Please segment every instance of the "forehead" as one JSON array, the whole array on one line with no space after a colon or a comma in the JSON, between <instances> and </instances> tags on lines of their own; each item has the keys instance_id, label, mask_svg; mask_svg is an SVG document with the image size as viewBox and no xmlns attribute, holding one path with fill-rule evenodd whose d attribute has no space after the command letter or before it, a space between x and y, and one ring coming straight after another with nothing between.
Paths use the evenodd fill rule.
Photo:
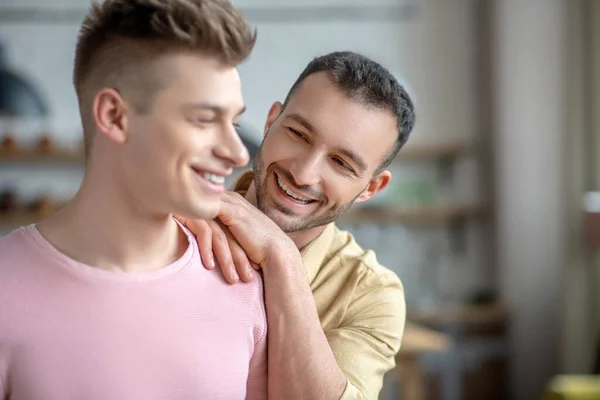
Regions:
<instances>
[{"instance_id":1,"label":"forehead","mask_svg":"<svg viewBox=\"0 0 600 400\"><path fill-rule=\"evenodd\" d=\"M243 106L241 83L239 73L235 67L225 65L215 58L194 54L181 53L168 56L159 61L162 74L168 74L167 79L169 83L161 95L169 101L184 102L208 102L219 105L224 108L237 110Z\"/></svg>"},{"instance_id":2,"label":"forehead","mask_svg":"<svg viewBox=\"0 0 600 400\"><path fill-rule=\"evenodd\" d=\"M370 167L375 168L387 155L397 137L397 125L395 116L389 111L371 107L349 97L330 80L326 73L320 72L308 76L290 97L282 118L296 114L307 120L314 129L319 139L331 146L344 148L361 154L368 162Z\"/></svg>"}]
</instances>

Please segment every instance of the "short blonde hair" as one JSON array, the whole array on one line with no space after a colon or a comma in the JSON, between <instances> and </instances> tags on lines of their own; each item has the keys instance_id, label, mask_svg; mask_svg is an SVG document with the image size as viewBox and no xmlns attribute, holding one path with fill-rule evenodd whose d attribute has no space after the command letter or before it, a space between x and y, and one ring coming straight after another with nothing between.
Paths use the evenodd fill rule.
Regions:
<instances>
[{"instance_id":1,"label":"short blonde hair","mask_svg":"<svg viewBox=\"0 0 600 400\"><path fill-rule=\"evenodd\" d=\"M84 134L86 155L91 147L92 119L89 114L95 93L103 87L116 88L122 95L126 95L139 112L149 111L154 93L164 86L168 74L152 68L151 61L166 53L181 51L196 52L216 58L226 65L236 66L250 55L256 39L256 31L250 27L240 12L226 0L105 0L101 2L94 1L81 27L76 47L73 80L79 102Z\"/></svg>"}]
</instances>

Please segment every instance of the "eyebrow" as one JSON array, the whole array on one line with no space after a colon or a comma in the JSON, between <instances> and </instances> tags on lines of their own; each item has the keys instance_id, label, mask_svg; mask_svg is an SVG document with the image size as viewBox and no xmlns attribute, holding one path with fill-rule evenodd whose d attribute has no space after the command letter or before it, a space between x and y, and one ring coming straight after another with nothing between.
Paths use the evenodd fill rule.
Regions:
<instances>
[{"instance_id":1,"label":"eyebrow","mask_svg":"<svg viewBox=\"0 0 600 400\"><path fill-rule=\"evenodd\" d=\"M338 148L337 151L341 153L353 161L356 165L360 172L364 172L367 168L366 162L364 160L359 154L351 150L346 149L342 148ZM287 118L291 119L301 125L313 134L318 136L318 132L314 128L305 118L298 114L294 113L287 116Z\"/></svg>"},{"instance_id":2,"label":"eyebrow","mask_svg":"<svg viewBox=\"0 0 600 400\"><path fill-rule=\"evenodd\" d=\"M183 106L184 108L192 110L197 109L209 110L221 115L227 114L228 109L224 107L217 104L206 102L197 102L195 103L189 103ZM237 117L244 113L246 110L246 106L244 106L234 115Z\"/></svg>"}]
</instances>

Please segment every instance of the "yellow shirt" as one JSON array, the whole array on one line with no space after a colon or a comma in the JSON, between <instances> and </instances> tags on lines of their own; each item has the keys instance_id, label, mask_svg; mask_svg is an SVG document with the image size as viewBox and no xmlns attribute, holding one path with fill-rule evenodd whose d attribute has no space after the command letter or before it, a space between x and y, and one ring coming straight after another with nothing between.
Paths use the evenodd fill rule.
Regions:
<instances>
[{"instance_id":1,"label":"yellow shirt","mask_svg":"<svg viewBox=\"0 0 600 400\"><path fill-rule=\"evenodd\" d=\"M395 274L378 263L374 253L369 250L365 251L357 244L351 234L341 230L331 222L322 233L301 251L310 284L316 303L321 324L338 363L348 381L342 400L356 399L377 400L382 386L384 374L395 366L395 355L399 351L405 323L406 310L403 287L399 278ZM234 187L236 191L244 196L252 181L253 177L252 172L247 172L240 177Z\"/></svg>"}]
</instances>

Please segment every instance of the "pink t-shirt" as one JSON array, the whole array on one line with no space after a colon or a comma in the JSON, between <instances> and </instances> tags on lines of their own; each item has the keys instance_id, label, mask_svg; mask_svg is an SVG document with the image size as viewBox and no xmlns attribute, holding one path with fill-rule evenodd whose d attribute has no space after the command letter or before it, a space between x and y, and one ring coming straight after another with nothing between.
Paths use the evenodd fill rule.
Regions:
<instances>
[{"instance_id":1,"label":"pink t-shirt","mask_svg":"<svg viewBox=\"0 0 600 400\"><path fill-rule=\"evenodd\" d=\"M209 271L203 267L194 237L187 231L190 246L179 260L161 269L147 273L127 274L95 268L76 262L58 251L32 225L14 231L0 240L0 399L21 400L142 400L265 399L267 388L266 323L262 283L259 275L249 284L228 285L217 270Z\"/></svg>"}]
</instances>

